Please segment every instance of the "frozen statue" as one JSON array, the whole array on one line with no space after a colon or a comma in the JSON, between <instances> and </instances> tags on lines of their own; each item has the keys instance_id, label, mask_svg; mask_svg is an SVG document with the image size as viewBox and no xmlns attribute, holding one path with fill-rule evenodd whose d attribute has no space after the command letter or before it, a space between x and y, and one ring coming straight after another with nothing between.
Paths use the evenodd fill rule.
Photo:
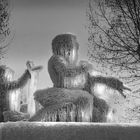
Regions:
<instances>
[{"instance_id":1,"label":"frozen statue","mask_svg":"<svg viewBox=\"0 0 140 140\"><path fill-rule=\"evenodd\" d=\"M42 107L29 121L54 121L85 122L85 121L90 122L109 122L113 121L113 116L114 110L109 103L110 103L111 97L109 97L107 93L103 92L98 92L97 88L95 88L97 84L101 84L109 87L118 91L124 98L123 90L131 90L124 86L122 82L115 78L91 75L91 71L93 70L93 66L86 61L82 61L78 62L78 53L79 45L76 36L72 34L60 34L55 37L52 41L52 50L53 54L48 62L48 70L49 74L54 86L51 88L36 91L34 95L36 101L40 103Z\"/></svg>"},{"instance_id":2,"label":"frozen statue","mask_svg":"<svg viewBox=\"0 0 140 140\"><path fill-rule=\"evenodd\" d=\"M8 77L7 73L9 70L9 68L4 65L0 66L0 122L7 121L11 121L24 120L25 118L29 118L30 116L30 112L28 112L29 114L23 114L17 111L12 109L12 105L17 104L15 103L20 101L14 101L14 102L9 98L14 98L9 96L11 95L9 94L16 94L13 96L17 96L16 93L9 93L12 91L16 89L18 89L22 88L26 85L29 80L32 81L31 78L34 72L35 74L40 68L41 70L41 66L35 67L36 66L32 66L32 62L28 61L27 60L26 66L27 64L27 70L25 70L24 74L17 80L14 81L10 80L10 77ZM20 92L17 93L20 94ZM17 100L19 100L18 97Z\"/></svg>"}]
</instances>

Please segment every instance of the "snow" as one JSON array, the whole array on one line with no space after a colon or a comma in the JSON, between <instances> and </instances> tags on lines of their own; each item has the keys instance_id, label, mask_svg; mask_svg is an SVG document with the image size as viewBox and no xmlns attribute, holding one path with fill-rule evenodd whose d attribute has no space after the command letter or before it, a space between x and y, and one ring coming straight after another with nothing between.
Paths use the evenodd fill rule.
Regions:
<instances>
[{"instance_id":1,"label":"snow","mask_svg":"<svg viewBox=\"0 0 140 140\"><path fill-rule=\"evenodd\" d=\"M1 123L0 126L0 140L91 140L133 140L131 139L139 140L140 138L140 124L132 124L124 123L120 124L102 123L87 123L75 122L77 123L71 122L22 122L18 122L12 123L14 122L10 122L6 123Z\"/></svg>"}]
</instances>

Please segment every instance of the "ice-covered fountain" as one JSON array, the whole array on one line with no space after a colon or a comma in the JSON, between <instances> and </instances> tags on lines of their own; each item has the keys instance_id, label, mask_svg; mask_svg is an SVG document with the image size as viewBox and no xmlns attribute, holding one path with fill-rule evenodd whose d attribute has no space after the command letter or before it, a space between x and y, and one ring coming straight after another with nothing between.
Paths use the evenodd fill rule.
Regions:
<instances>
[{"instance_id":1,"label":"ice-covered fountain","mask_svg":"<svg viewBox=\"0 0 140 140\"><path fill-rule=\"evenodd\" d=\"M112 89L117 91L125 98L123 90L131 90L124 86L122 82L118 79L111 77L106 77L100 74L99 75L95 75L93 67L90 63L86 61L82 61L78 62L78 53L79 45L76 36L72 34L60 34L55 37L52 41L52 51L53 53L51 57L48 62L48 70L49 74L54 86L51 88L41 90L37 90L34 94L35 100L40 103L43 107L28 121L41 121L45 122L50 121L54 122L58 121L65 122L113 122L117 121L115 115L115 110L112 105L113 94L115 94L115 91L110 94L106 91L107 86Z\"/></svg>"},{"instance_id":2,"label":"ice-covered fountain","mask_svg":"<svg viewBox=\"0 0 140 140\"><path fill-rule=\"evenodd\" d=\"M132 139L139 140L140 136L139 130L140 126L135 124L124 124L114 123L116 116L115 109L112 105L114 94L118 94L118 96L125 98L124 90L131 90L124 85L119 79L112 77L107 77L95 71L94 70L92 65L86 61L77 62L78 58L78 50L79 46L76 40L76 36L71 34L60 34L53 39L52 44L52 48L53 54L48 63L48 70L52 81L54 85L52 88L49 88L35 91L37 86L38 69L40 71L40 67L33 68L32 62L27 66L30 73L31 78L28 97L30 97L27 104L31 106L27 109L31 116L28 121L0 123L0 139L5 140L24 140L24 139L28 140L32 139L36 140L61 140L67 140L71 139L75 140L88 139L100 140L125 139L130 140ZM36 103L42 106L38 111L36 108ZM118 91L116 92L108 92L109 90L107 88ZM113 122L111 123L94 123L96 122Z\"/></svg>"}]
</instances>

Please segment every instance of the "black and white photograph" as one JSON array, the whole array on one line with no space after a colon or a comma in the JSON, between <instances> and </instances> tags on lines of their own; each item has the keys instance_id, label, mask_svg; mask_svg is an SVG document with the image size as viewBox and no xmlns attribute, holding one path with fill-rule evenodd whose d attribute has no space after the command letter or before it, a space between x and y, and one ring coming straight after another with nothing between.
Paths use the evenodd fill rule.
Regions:
<instances>
[{"instance_id":1,"label":"black and white photograph","mask_svg":"<svg viewBox=\"0 0 140 140\"><path fill-rule=\"evenodd\" d=\"M140 59L140 0L0 0L0 140L140 140Z\"/></svg>"}]
</instances>

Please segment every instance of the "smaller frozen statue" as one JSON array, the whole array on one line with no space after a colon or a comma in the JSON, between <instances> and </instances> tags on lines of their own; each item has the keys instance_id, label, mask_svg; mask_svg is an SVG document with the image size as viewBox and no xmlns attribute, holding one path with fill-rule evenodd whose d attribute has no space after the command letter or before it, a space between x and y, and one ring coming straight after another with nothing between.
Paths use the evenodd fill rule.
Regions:
<instances>
[{"instance_id":1,"label":"smaller frozen statue","mask_svg":"<svg viewBox=\"0 0 140 140\"><path fill-rule=\"evenodd\" d=\"M48 121L79 122L113 122L114 109L109 102L113 99L107 93L103 92L98 92L96 84L100 84L105 85L113 89L118 91L124 98L125 96L123 92L125 90L131 90L124 86L122 82L118 79L111 77L105 77L101 75L96 76L91 74L93 70L93 66L86 61L82 61L78 62L78 56L79 44L75 35L67 33L69 34L60 34L55 37L52 41L52 55L48 62L48 70L49 74L54 86L51 88L41 90L37 90L34 95L36 101L40 103L43 107L32 117L31 117L30 121Z\"/></svg>"},{"instance_id":2,"label":"smaller frozen statue","mask_svg":"<svg viewBox=\"0 0 140 140\"><path fill-rule=\"evenodd\" d=\"M26 66L27 64L27 68L22 76L17 80L13 81L8 79L7 76L7 71L10 69L4 65L0 66L0 122L7 121L14 121L23 120L30 117L30 112L29 114L25 114L15 111L11 109L10 95L10 91L23 88L28 82L30 80L31 82L34 76L33 75L35 72L43 68L40 66L36 67L32 65L32 62L28 61L27 60Z\"/></svg>"}]
</instances>

